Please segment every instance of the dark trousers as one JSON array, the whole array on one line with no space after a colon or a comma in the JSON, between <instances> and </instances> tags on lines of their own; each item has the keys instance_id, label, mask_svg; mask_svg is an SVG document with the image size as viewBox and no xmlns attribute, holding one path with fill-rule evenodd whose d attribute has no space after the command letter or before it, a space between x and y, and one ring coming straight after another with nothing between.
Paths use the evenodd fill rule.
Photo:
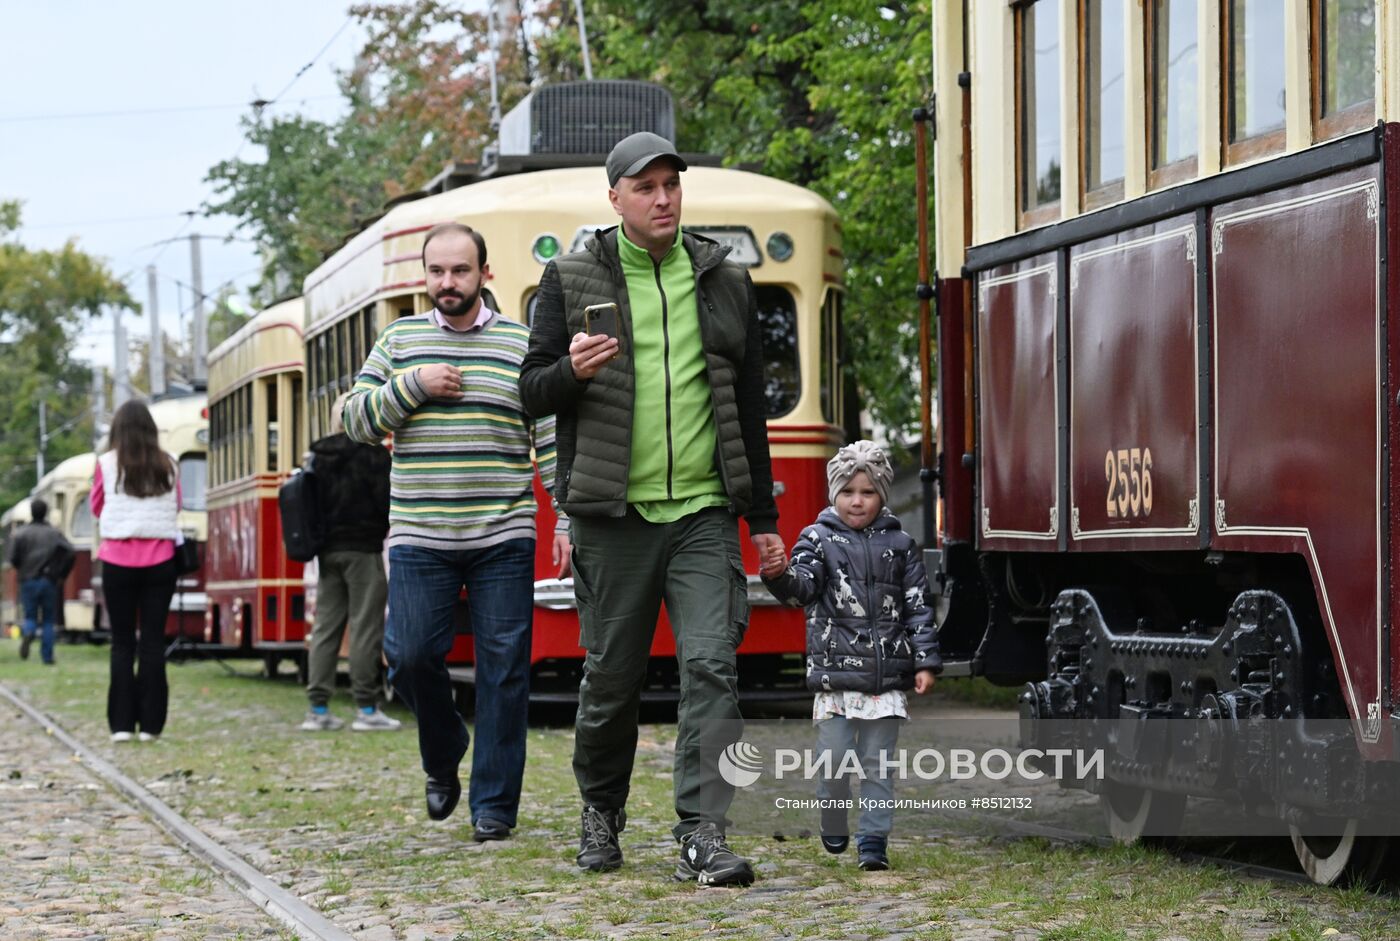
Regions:
<instances>
[{"instance_id":1,"label":"dark trousers","mask_svg":"<svg viewBox=\"0 0 1400 941\"><path fill-rule=\"evenodd\" d=\"M151 567L128 567L106 562L102 565L103 595L111 627L111 669L107 711L110 730L114 732L139 730L154 735L161 734L167 717L168 689L165 668L165 626L176 581L175 565L172 560Z\"/></svg>"},{"instance_id":2,"label":"dark trousers","mask_svg":"<svg viewBox=\"0 0 1400 941\"><path fill-rule=\"evenodd\" d=\"M402 545L389 548L389 610L383 645L391 684L416 717L423 771L436 777L454 774L469 745L468 731L456 707L446 661L454 640L453 612L465 584L475 652L476 738L468 795L473 823L484 816L515 827L525 764L533 603L534 539L523 538L480 549L454 551Z\"/></svg>"},{"instance_id":3,"label":"dark trousers","mask_svg":"<svg viewBox=\"0 0 1400 941\"><path fill-rule=\"evenodd\" d=\"M37 632L40 638L41 659L46 663L54 662L55 624L57 606L61 603L59 590L56 583L44 576L23 581L20 586L20 595L23 612L22 634L26 637L33 637Z\"/></svg>"},{"instance_id":4,"label":"dark trousers","mask_svg":"<svg viewBox=\"0 0 1400 941\"><path fill-rule=\"evenodd\" d=\"M638 711L660 607L663 599L675 639L681 681L673 784L677 824L673 831L678 838L708 820L723 827L734 789L718 775L719 754L743 733L737 693L736 651L748 624L747 590L739 547L737 518L722 507L703 510L671 523L650 524L631 507L622 519L572 517L574 584L586 657L579 696L573 765L583 802L607 809L623 808L628 798L638 736Z\"/></svg>"}]
</instances>

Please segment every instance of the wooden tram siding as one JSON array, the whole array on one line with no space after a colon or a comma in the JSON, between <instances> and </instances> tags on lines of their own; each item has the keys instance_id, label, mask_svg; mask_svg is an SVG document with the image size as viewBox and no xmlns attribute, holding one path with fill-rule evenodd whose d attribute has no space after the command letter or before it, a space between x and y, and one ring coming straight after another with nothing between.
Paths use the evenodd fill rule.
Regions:
<instances>
[{"instance_id":1,"label":"wooden tram siding","mask_svg":"<svg viewBox=\"0 0 1400 941\"><path fill-rule=\"evenodd\" d=\"M1223 173L1094 213L969 249L962 278L975 285L973 419L979 431L974 492L947 514L971 519L978 549L1045 554L1083 548L1134 549L1158 521L1121 520L1109 528L1100 508L1095 534L1075 533L1071 485L1103 473L1104 449L1083 453L1081 417L1070 412L1070 344L1076 341L1073 267L1089 248L1131 239L1153 226L1193 221L1183 269L1170 275L1194 287L1194 313L1188 292L1171 292L1176 309L1161 314L1196 334L1196 381L1154 385L1170 405L1141 409L1122 388L1092 416L1115 439L1113 447L1152 446L1159 489L1166 479L1155 439L1167 440L1181 462L1173 516L1180 517L1184 494L1195 498L1197 512L1147 541L1160 548L1216 548L1252 552L1296 552L1307 562L1362 750L1369 758L1394 757L1397 739L1384 717L1396 664L1390 577L1397 548L1390 536L1390 490L1396 485L1388 433L1398 418L1387 412L1396 345L1386 313L1395 273L1387 263L1388 245L1398 240L1394 206L1400 158L1400 125L1384 125L1266 163ZM1030 320L1046 337L1030 368L1019 364L1019 386L994 367L997 359L1025 355L1014 347ZM1297 403L1278 391L1284 366L1306 373L1304 386L1331 403ZM1046 400L1056 401L1054 416L1035 425L1035 449L1014 434L1030 404L1044 412ZM1007 461L1039 486L1009 489L994 474ZM1282 315L1292 342L1281 350L1266 347ZM1197 411L1194 461L1179 411ZM1140 309L1166 274L1158 264L1152 284L1140 285ZM1174 370L1192 351L1179 340L1170 359ZM1317 357L1317 337L1344 349ZM1290 291L1288 273L1306 272L1307 280ZM950 395L944 412L962 410L964 401ZM1010 510L1027 525L1002 525ZM1323 532L1339 513L1349 524ZM1088 548L1077 544L1084 534L1102 540ZM1307 262L1325 251L1326 264ZM1266 359L1274 372L1255 368ZM1345 330L1333 322L1345 313Z\"/></svg>"},{"instance_id":2,"label":"wooden tram siding","mask_svg":"<svg viewBox=\"0 0 1400 941\"><path fill-rule=\"evenodd\" d=\"M261 872L205 833L115 766L99 756L46 715L21 698L1 683L0 696L76 754L85 767L145 813L193 856L209 867L267 914L304 941L354 941L353 936L336 925L300 898L282 888Z\"/></svg>"}]
</instances>

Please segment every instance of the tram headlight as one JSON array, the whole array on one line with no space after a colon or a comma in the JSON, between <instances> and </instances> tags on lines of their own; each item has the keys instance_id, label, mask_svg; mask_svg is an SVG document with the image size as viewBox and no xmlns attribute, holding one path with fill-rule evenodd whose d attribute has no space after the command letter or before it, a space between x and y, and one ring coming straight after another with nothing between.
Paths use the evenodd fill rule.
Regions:
<instances>
[{"instance_id":1,"label":"tram headlight","mask_svg":"<svg viewBox=\"0 0 1400 941\"><path fill-rule=\"evenodd\" d=\"M784 232L774 232L767 240L766 247L769 257L778 262L785 262L793 256L794 246L791 236Z\"/></svg>"},{"instance_id":2,"label":"tram headlight","mask_svg":"<svg viewBox=\"0 0 1400 941\"><path fill-rule=\"evenodd\" d=\"M536 261L543 264L558 256L561 249L561 243L556 236L546 233L536 237L532 246L532 254Z\"/></svg>"}]
</instances>

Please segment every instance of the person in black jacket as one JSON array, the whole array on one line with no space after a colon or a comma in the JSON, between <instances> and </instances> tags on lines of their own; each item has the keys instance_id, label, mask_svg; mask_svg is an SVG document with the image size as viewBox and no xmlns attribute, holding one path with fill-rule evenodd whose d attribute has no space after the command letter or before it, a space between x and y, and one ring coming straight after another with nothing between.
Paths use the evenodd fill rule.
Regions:
<instances>
[{"instance_id":1,"label":"person in black jacket","mask_svg":"<svg viewBox=\"0 0 1400 941\"><path fill-rule=\"evenodd\" d=\"M59 531L47 522L48 503L37 497L30 501L31 521L16 532L10 548L9 561L17 570L23 616L20 657L27 660L35 637L40 636L42 661L48 665L54 664L54 641L56 609L61 602L60 579L55 578L50 566L61 549L71 558L73 548Z\"/></svg>"},{"instance_id":2,"label":"person in black jacket","mask_svg":"<svg viewBox=\"0 0 1400 941\"><path fill-rule=\"evenodd\" d=\"M327 731L342 728L345 722L329 712L342 638L349 623L349 661L352 693L357 709L351 728L357 731L397 730L402 723L384 714L378 706L387 585L382 550L388 530L391 456L383 446L353 442L344 432L341 418L345 394L332 405L331 434L313 443L311 450L317 485L319 517L326 528L318 562L316 615L310 640L308 682L309 712L299 728L308 731Z\"/></svg>"},{"instance_id":3,"label":"person in black jacket","mask_svg":"<svg viewBox=\"0 0 1400 941\"><path fill-rule=\"evenodd\" d=\"M807 607L807 681L816 694L813 715L820 752L831 755L831 768L840 768L848 751L857 755L865 775L860 796L865 804L856 833L860 869L888 869L887 842L893 819L893 781L885 775L880 756L894 751L901 722L908 719L906 691L929 692L942 668L932 607L928 604L928 581L919 546L885 505L893 472L883 450L870 441L858 441L840 450L828 465L829 506L802 532L785 572L776 577L764 576L770 591L783 603ZM820 780L818 795L832 805L822 812L822 843L829 852L840 853L848 846L848 820L840 802L851 798L850 781L840 776Z\"/></svg>"}]
</instances>

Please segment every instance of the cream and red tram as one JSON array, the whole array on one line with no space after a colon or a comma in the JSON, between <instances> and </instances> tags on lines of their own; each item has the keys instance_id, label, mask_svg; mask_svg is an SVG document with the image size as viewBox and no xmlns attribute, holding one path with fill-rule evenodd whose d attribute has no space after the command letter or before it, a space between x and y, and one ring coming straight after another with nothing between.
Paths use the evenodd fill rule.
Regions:
<instances>
[{"instance_id":1,"label":"cream and red tram","mask_svg":"<svg viewBox=\"0 0 1400 941\"><path fill-rule=\"evenodd\" d=\"M9 551L16 531L30 521L29 497L26 497L0 515L0 535L3 539L3 556L0 560L0 590L0 629L10 636L19 630L22 618L19 601L19 591L17 571L9 562Z\"/></svg>"},{"instance_id":2,"label":"cream and red tram","mask_svg":"<svg viewBox=\"0 0 1400 941\"><path fill-rule=\"evenodd\" d=\"M26 498L8 510L0 520L5 542L5 555L3 583L3 611L0 616L5 628L20 624L23 619L15 570L8 563L9 546L15 531L31 521L30 500L41 497L49 506L47 521L59 530L75 548L75 564L60 589L61 606L55 618L56 636L70 640L93 637L95 625L101 624L95 606L93 552L95 543L94 522L88 502L95 466L95 455L90 451L64 460L43 476Z\"/></svg>"},{"instance_id":3,"label":"cream and red tram","mask_svg":"<svg viewBox=\"0 0 1400 941\"><path fill-rule=\"evenodd\" d=\"M210 538L204 561L208 609L202 624L203 641L218 649L262 656L273 670L281 657L302 661L307 630L302 563L288 559L283 549L276 489L300 463L306 447L304 420L302 302L299 297L265 308L209 355L210 436L208 505Z\"/></svg>"},{"instance_id":4,"label":"cream and red tram","mask_svg":"<svg viewBox=\"0 0 1400 941\"><path fill-rule=\"evenodd\" d=\"M398 317L429 311L421 259L423 234L436 223L459 220L484 234L491 273L486 301L510 318L526 323L544 263L561 252L578 249L596 228L616 224L601 166L541 170L480 179L393 207L314 271L305 282L308 415L312 439L326 433L330 404L348 388L380 330ZM826 503L824 464L842 440L842 397L838 347L843 268L838 220L830 204L808 190L760 175L693 163L684 176L684 226L733 246L730 257L747 265L754 281L764 334L770 438L781 533L788 545ZM537 478L538 524L532 694L539 698L575 696L582 658L571 582L557 582L549 556L555 516ZM751 624L740 650L740 681L750 690L799 687L802 678L792 672L806 646L801 612L780 608L750 574ZM673 641L669 629L656 631L651 691L675 686ZM453 648L453 663L468 664L472 659L471 636L462 632ZM758 569L748 538L744 538L745 566L751 574Z\"/></svg>"},{"instance_id":5,"label":"cream and red tram","mask_svg":"<svg viewBox=\"0 0 1400 941\"><path fill-rule=\"evenodd\" d=\"M1379 0L961 0L933 5L939 457L942 544L935 575L949 608L940 636L948 669L1026 685L1022 709L1031 743L1056 720L1108 723L1115 731L1099 793L1111 831L1124 840L1181 825L1185 797L1253 793L1252 814L1287 826L1304 869L1322 883L1378 866L1387 834L1364 832L1400 789L1400 653L1395 433L1400 429L1400 4ZM1249 731L1271 729L1276 747L1258 748ZM1351 762L1313 772L1324 754Z\"/></svg>"},{"instance_id":6,"label":"cream and red tram","mask_svg":"<svg viewBox=\"0 0 1400 941\"><path fill-rule=\"evenodd\" d=\"M201 559L206 555L208 536L207 503L207 468L209 437L208 399L204 392L165 395L149 403L149 409L158 430L161 447L176 459L178 465L181 500L178 524L184 539L198 544ZM166 628L166 636L199 643L203 635L207 600L205 590L205 565L178 579Z\"/></svg>"}]
</instances>

